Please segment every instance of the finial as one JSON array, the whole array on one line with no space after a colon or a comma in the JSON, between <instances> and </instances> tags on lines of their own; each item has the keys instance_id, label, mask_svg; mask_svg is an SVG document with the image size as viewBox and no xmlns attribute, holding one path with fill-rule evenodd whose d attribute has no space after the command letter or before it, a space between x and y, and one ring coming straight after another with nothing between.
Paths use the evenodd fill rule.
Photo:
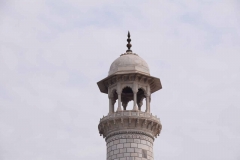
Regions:
<instances>
[{"instance_id":1,"label":"finial","mask_svg":"<svg viewBox=\"0 0 240 160\"><path fill-rule=\"evenodd\" d=\"M133 46L129 43L131 42L130 36L130 32L128 30L128 36L127 34L128 38L127 40L128 44L126 45L128 49L128 50L125 51L127 52L131 52L133 51L129 49Z\"/></svg>"}]
</instances>

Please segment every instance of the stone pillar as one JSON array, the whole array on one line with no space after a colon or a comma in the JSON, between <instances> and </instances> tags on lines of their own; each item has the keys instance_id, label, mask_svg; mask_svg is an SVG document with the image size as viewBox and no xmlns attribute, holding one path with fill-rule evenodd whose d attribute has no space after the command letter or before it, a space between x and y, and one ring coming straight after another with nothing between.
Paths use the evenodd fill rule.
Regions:
<instances>
[{"instance_id":1,"label":"stone pillar","mask_svg":"<svg viewBox=\"0 0 240 160\"><path fill-rule=\"evenodd\" d=\"M150 113L150 108L149 97L151 96L147 95L146 98L146 111L144 112Z\"/></svg>"},{"instance_id":2,"label":"stone pillar","mask_svg":"<svg viewBox=\"0 0 240 160\"><path fill-rule=\"evenodd\" d=\"M150 89L151 88L147 87L147 93L145 94L146 98L146 111L144 112L150 113Z\"/></svg>"},{"instance_id":3,"label":"stone pillar","mask_svg":"<svg viewBox=\"0 0 240 160\"><path fill-rule=\"evenodd\" d=\"M133 110L138 110L137 104L136 100L137 102L137 92L133 92L134 96L133 98L134 100L133 106Z\"/></svg>"},{"instance_id":4,"label":"stone pillar","mask_svg":"<svg viewBox=\"0 0 240 160\"><path fill-rule=\"evenodd\" d=\"M118 93L118 106L117 111L122 111L121 102L121 93Z\"/></svg>"},{"instance_id":5,"label":"stone pillar","mask_svg":"<svg viewBox=\"0 0 240 160\"><path fill-rule=\"evenodd\" d=\"M118 101L118 106L117 111L122 111L121 102L121 97L122 91L120 82L119 84L118 82L117 87Z\"/></svg>"},{"instance_id":6,"label":"stone pillar","mask_svg":"<svg viewBox=\"0 0 240 160\"><path fill-rule=\"evenodd\" d=\"M112 109L114 109L112 101L112 97L109 97L109 114L111 114L115 111Z\"/></svg>"},{"instance_id":7,"label":"stone pillar","mask_svg":"<svg viewBox=\"0 0 240 160\"><path fill-rule=\"evenodd\" d=\"M109 103L109 114L112 114L113 112L113 103L112 102L113 94L112 94L110 89L108 89L108 93Z\"/></svg>"},{"instance_id":8,"label":"stone pillar","mask_svg":"<svg viewBox=\"0 0 240 160\"><path fill-rule=\"evenodd\" d=\"M137 96L138 88L138 84L136 83L133 84L133 90L132 88L133 92L133 102L134 100L133 106L133 110L137 111L138 110L137 103Z\"/></svg>"}]
</instances>

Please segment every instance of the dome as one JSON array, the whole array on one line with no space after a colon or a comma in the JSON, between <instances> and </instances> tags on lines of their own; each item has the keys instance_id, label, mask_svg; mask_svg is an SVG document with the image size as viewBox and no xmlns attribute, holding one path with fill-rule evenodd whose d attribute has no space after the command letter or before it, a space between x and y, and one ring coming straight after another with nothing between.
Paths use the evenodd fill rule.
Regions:
<instances>
[{"instance_id":1,"label":"dome","mask_svg":"<svg viewBox=\"0 0 240 160\"><path fill-rule=\"evenodd\" d=\"M124 54L123 54L112 63L109 72L109 76L114 74L118 74L135 73L141 73L146 75L150 75L149 67L148 66L146 62L140 57L136 54L132 53L126 53Z\"/></svg>"}]
</instances>

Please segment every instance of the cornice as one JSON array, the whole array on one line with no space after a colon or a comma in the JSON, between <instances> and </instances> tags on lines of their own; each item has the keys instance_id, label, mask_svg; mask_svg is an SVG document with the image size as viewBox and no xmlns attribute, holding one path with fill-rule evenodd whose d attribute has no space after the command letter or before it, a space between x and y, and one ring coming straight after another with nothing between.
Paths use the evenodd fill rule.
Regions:
<instances>
[{"instance_id":1,"label":"cornice","mask_svg":"<svg viewBox=\"0 0 240 160\"><path fill-rule=\"evenodd\" d=\"M149 84L151 92L151 93L155 93L154 92L161 89L162 87L161 83L159 78L154 77L147 75L139 73L131 73L127 74L117 74L109 76L102 80L97 83L99 87L100 91L107 94L108 92L108 87L112 85L114 85L119 82L133 82L133 81L141 83Z\"/></svg>"}]
</instances>

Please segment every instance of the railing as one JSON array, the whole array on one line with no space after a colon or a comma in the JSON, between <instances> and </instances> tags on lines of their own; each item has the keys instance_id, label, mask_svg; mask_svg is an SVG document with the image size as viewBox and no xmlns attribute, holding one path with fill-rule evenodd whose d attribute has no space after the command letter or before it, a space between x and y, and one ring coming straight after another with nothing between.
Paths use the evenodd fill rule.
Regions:
<instances>
[{"instance_id":1,"label":"railing","mask_svg":"<svg viewBox=\"0 0 240 160\"><path fill-rule=\"evenodd\" d=\"M113 119L119 117L119 118L122 117L139 117L143 118L141 117L149 118L153 119L159 122L160 122L160 118L157 118L157 116L153 116L152 113L148 113L139 111L118 111L120 112L115 112L106 116L103 116L103 118L100 118L100 122L108 119Z\"/></svg>"}]
</instances>

